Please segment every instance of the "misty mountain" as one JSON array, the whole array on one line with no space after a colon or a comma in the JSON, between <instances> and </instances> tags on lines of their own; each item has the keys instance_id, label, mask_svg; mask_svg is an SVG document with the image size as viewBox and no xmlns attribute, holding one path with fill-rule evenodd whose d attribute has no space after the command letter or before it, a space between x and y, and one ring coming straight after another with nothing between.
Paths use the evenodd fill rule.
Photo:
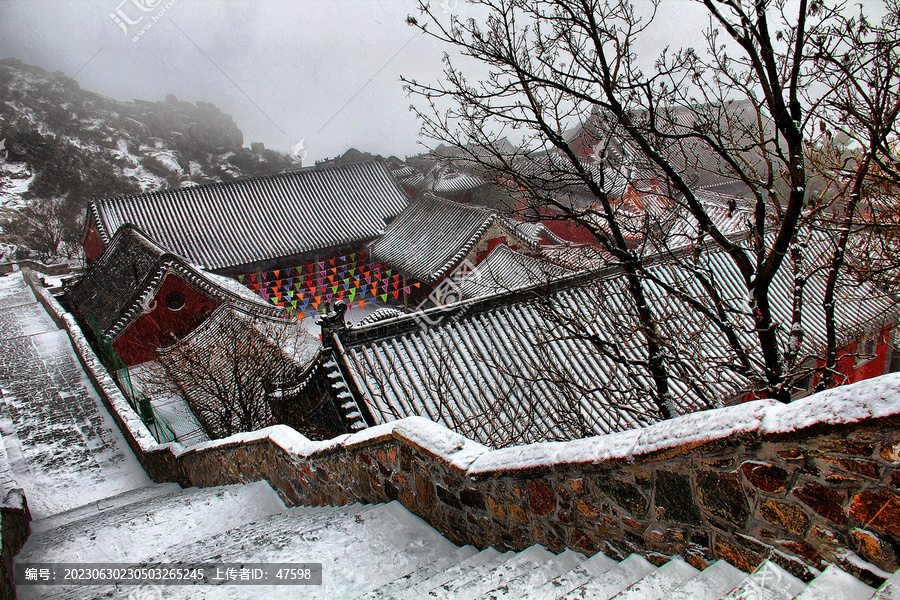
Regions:
<instances>
[{"instance_id":1,"label":"misty mountain","mask_svg":"<svg viewBox=\"0 0 900 600\"><path fill-rule=\"evenodd\" d=\"M60 72L55 73L8 58L0 61L0 210L5 221L15 217L24 207L54 200L70 214L69 221L82 211L90 197L107 197L226 180L241 176L265 174L296 167L288 157L254 143L252 148L243 148L243 135L230 116L208 102L188 103L169 95L162 101L143 101L123 102L81 89L77 81ZM12 233L7 222L6 234Z\"/></svg>"}]
</instances>

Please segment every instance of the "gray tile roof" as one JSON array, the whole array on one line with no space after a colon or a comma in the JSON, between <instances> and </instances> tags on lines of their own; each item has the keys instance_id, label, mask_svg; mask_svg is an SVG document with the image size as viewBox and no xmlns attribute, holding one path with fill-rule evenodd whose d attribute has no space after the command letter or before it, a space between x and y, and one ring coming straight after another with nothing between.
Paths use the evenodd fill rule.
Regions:
<instances>
[{"instance_id":1,"label":"gray tile roof","mask_svg":"<svg viewBox=\"0 0 900 600\"><path fill-rule=\"evenodd\" d=\"M457 284L462 298L472 298L530 286L562 277L570 271L551 263L513 251L505 244L500 244L485 259L463 277Z\"/></svg>"},{"instance_id":2,"label":"gray tile roof","mask_svg":"<svg viewBox=\"0 0 900 600\"><path fill-rule=\"evenodd\" d=\"M539 222L526 222L507 218L504 223L514 231L520 239L530 245L532 249L537 250L541 245L548 244L561 244L566 242L551 231L543 224Z\"/></svg>"},{"instance_id":3,"label":"gray tile roof","mask_svg":"<svg viewBox=\"0 0 900 600\"><path fill-rule=\"evenodd\" d=\"M655 423L654 408L647 394L633 393L633 385L625 373L593 351L590 343L577 337L562 335L540 302L506 296L503 300L489 298L461 303L448 310L437 309L388 324L373 324L369 336L364 328L340 335L345 365L378 424L417 414L441 423L481 443L497 447L550 440L564 440ZM589 288L574 286L561 294L564 307L591 309L600 297ZM617 288L601 298L617 306L611 315L600 313L590 326L590 332L619 331ZM681 385L679 403L683 412L699 409L705 405ZM626 350L639 356L639 344L633 339ZM726 380L721 385L723 394L734 389Z\"/></svg>"},{"instance_id":4,"label":"gray tile roof","mask_svg":"<svg viewBox=\"0 0 900 600\"><path fill-rule=\"evenodd\" d=\"M443 164L437 163L424 173L415 170L408 167L402 171L391 172L404 187L419 191L431 191L439 195L445 195L456 194L474 190L484 186L488 183L485 179L472 174L455 171Z\"/></svg>"},{"instance_id":5,"label":"gray tile roof","mask_svg":"<svg viewBox=\"0 0 900 600\"><path fill-rule=\"evenodd\" d=\"M543 287L478 298L336 333L336 356L379 424L414 414L427 417L490 446L519 444L542 440L565 439L641 426L657 419L647 391L652 388L648 375L628 374L586 340L587 334L617 345L617 350L629 360L642 361L647 359L619 271L612 267L598 278L596 274L571 276L556 283L548 297ZM665 336L678 342L668 349L678 366L669 370L675 415L718 404L748 390L751 382L735 370L736 359L716 328L688 304L665 294L657 284L646 282L648 295ZM729 258L721 252L711 252L690 268L661 263L652 268L655 275L701 300L706 294L689 272L698 267L716 281L747 348L756 348L743 282ZM837 323L842 339L850 341L859 331L897 322L897 300L867 285L845 280L839 288ZM806 285L803 353L821 353L824 336L824 317L821 301L824 277L814 273ZM787 344L792 303L790 267L781 268L772 288L772 303L783 344ZM806 250L811 266L827 245L827 241Z\"/></svg>"},{"instance_id":6,"label":"gray tile roof","mask_svg":"<svg viewBox=\"0 0 900 600\"><path fill-rule=\"evenodd\" d=\"M338 246L369 241L384 231L386 224L406 207L408 197L397 185L381 161L332 168L300 170L262 177L244 178L214 184L166 190L93 202L87 215L95 220L106 242L123 223L135 224L174 252L207 269L216 270L297 255Z\"/></svg>"},{"instance_id":7,"label":"gray tile roof","mask_svg":"<svg viewBox=\"0 0 900 600\"><path fill-rule=\"evenodd\" d=\"M66 288L66 297L76 311L86 320L95 321L100 330L112 340L123 332L144 310L144 302L153 296L167 274L172 272L192 286L219 301L241 307L248 312L275 317L283 315L283 309L270 304L232 280L206 272L159 245L143 232L131 225L124 225L117 231L102 253L81 277Z\"/></svg>"},{"instance_id":8,"label":"gray tile roof","mask_svg":"<svg viewBox=\"0 0 900 600\"><path fill-rule=\"evenodd\" d=\"M369 251L371 260L399 270L407 276L428 283L438 280L465 257L491 225L500 219L497 211L476 205L463 204L441 198L428 192L423 192L389 225L383 236L372 244Z\"/></svg>"}]
</instances>

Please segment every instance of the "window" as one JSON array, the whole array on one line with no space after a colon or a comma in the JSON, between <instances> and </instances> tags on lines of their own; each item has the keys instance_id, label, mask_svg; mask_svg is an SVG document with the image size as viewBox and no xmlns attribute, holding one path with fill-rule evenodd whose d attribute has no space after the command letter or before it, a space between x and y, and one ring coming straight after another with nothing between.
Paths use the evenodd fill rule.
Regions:
<instances>
[{"instance_id":1,"label":"window","mask_svg":"<svg viewBox=\"0 0 900 600\"><path fill-rule=\"evenodd\" d=\"M185 303L185 299L184 295L180 292L176 291L172 291L166 295L165 299L165 303L168 309L174 312L180 310L184 307Z\"/></svg>"},{"instance_id":2,"label":"window","mask_svg":"<svg viewBox=\"0 0 900 600\"><path fill-rule=\"evenodd\" d=\"M872 332L859 339L857 343L857 355L856 366L859 366L863 363L876 358L877 344L876 336L880 335L876 332Z\"/></svg>"}]
</instances>

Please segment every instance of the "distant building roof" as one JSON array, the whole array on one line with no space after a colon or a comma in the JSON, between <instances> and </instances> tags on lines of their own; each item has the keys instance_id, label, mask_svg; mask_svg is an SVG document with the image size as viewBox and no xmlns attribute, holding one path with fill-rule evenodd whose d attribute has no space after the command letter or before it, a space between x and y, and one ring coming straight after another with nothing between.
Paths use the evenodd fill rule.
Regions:
<instances>
[{"instance_id":1,"label":"distant building roof","mask_svg":"<svg viewBox=\"0 0 900 600\"><path fill-rule=\"evenodd\" d=\"M424 192L411 202L407 208L390 224L382 236L370 246L370 259L396 269L417 280L430 283L439 279L463 259L490 227L500 219L498 211L476 205L459 203Z\"/></svg>"},{"instance_id":2,"label":"distant building roof","mask_svg":"<svg viewBox=\"0 0 900 600\"><path fill-rule=\"evenodd\" d=\"M705 189L739 195L746 192L746 185L730 168L723 157L712 150L707 144L685 135L694 129L702 131L709 127L720 128L732 149L731 153L745 163L745 167L764 172L765 167L758 146L754 141L753 130L759 123L757 113L751 102L746 100L712 104L699 104L690 107L684 106L660 107L655 116L656 127L661 131L684 136L681 140L664 145L660 149L670 163L694 190ZM578 150L596 154L601 147L611 161L622 166L634 166L643 178L652 178L658 169L645 158L641 149L618 124L617 119L605 111L597 109L581 125L566 131L566 140ZM634 111L633 118L637 124L647 119L645 111ZM771 122L763 118L761 123L764 128L771 129Z\"/></svg>"},{"instance_id":3,"label":"distant building roof","mask_svg":"<svg viewBox=\"0 0 900 600\"><path fill-rule=\"evenodd\" d=\"M283 315L283 310L266 302L233 280L204 271L182 257L168 251L139 229L131 225L123 225L112 238L100 256L79 279L66 289L66 296L76 310L86 319L93 319L101 331L111 339L116 337L146 309L145 302L149 302L168 273L172 272L192 286L219 301L237 306L248 312L275 317Z\"/></svg>"},{"instance_id":4,"label":"distant building roof","mask_svg":"<svg viewBox=\"0 0 900 600\"><path fill-rule=\"evenodd\" d=\"M566 242L550 230L543 224L538 222L525 222L512 219L506 219L505 222L517 235L521 239L531 246L534 249L546 244L562 244Z\"/></svg>"},{"instance_id":5,"label":"distant building roof","mask_svg":"<svg viewBox=\"0 0 900 600\"><path fill-rule=\"evenodd\" d=\"M405 208L408 197L397 185L381 160L326 169L307 169L260 177L242 178L214 184L166 190L91 202L89 217L95 221L103 241L107 242L122 224L129 223L136 225L176 253L207 269L216 270L252 263L299 255L321 249L368 241L383 232L387 223Z\"/></svg>"}]
</instances>

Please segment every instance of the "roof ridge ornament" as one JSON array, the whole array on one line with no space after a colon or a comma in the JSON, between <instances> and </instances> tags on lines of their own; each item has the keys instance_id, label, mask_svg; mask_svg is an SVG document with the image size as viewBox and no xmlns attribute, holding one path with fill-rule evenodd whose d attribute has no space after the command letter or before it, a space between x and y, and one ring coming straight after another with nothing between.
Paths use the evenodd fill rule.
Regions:
<instances>
[{"instance_id":1,"label":"roof ridge ornament","mask_svg":"<svg viewBox=\"0 0 900 600\"><path fill-rule=\"evenodd\" d=\"M348 305L344 301L340 300L333 303L330 302L326 303L325 309L320 317L316 322L320 327L322 343L324 348L331 348L333 345L333 335L342 331L346 331L348 328L345 318L348 309Z\"/></svg>"}]
</instances>

